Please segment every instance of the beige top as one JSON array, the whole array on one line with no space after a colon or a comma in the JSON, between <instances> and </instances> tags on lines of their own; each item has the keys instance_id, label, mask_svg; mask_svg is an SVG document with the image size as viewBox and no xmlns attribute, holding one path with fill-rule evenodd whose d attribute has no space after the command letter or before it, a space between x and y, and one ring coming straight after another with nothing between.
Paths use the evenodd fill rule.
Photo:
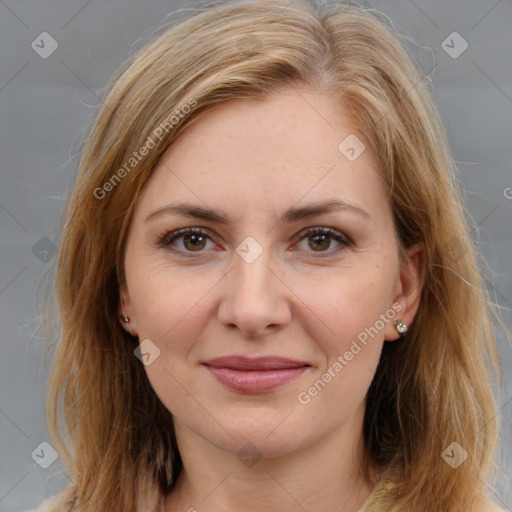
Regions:
<instances>
[{"instance_id":1,"label":"beige top","mask_svg":"<svg viewBox=\"0 0 512 512\"><path fill-rule=\"evenodd\" d=\"M70 485L51 497L47 499L37 508L25 512L72 512L74 499L73 491L73 487ZM155 486L139 499L137 510L143 512L165 512L165 497L161 494L156 486Z\"/></svg>"},{"instance_id":2,"label":"beige top","mask_svg":"<svg viewBox=\"0 0 512 512\"><path fill-rule=\"evenodd\" d=\"M72 485L64 489L55 495L47 499L37 508L26 512L72 512L72 504L73 502ZM140 500L137 509L142 512L165 512L165 498L155 486L148 491ZM482 507L474 512L506 512L490 500L488 501L482 501ZM376 497L380 495L387 495L386 482L383 477L378 482L373 491L371 496ZM359 511L363 512L366 510L370 500L368 499Z\"/></svg>"},{"instance_id":3,"label":"beige top","mask_svg":"<svg viewBox=\"0 0 512 512\"><path fill-rule=\"evenodd\" d=\"M51 497L46 499L39 507L25 512L74 512L73 507L74 497L72 484ZM165 512L165 496L162 495L156 485L146 484L141 487L149 490L140 498L136 511L144 512ZM372 497L375 494L385 492L385 487L381 486L384 482L379 478L378 482L372 493ZM360 512L364 512L369 499L368 499L360 510Z\"/></svg>"}]
</instances>

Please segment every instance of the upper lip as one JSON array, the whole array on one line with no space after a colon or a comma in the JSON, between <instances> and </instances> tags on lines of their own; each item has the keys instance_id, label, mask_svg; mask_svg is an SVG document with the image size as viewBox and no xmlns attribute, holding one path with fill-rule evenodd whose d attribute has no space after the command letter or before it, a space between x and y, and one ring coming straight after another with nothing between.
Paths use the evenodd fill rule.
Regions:
<instances>
[{"instance_id":1,"label":"upper lip","mask_svg":"<svg viewBox=\"0 0 512 512\"><path fill-rule=\"evenodd\" d=\"M307 362L274 356L261 357L255 358L249 358L245 356L237 356L226 356L204 361L203 364L209 366L219 368L227 368L239 370L244 370L248 371L253 370L275 370L310 366Z\"/></svg>"}]
</instances>

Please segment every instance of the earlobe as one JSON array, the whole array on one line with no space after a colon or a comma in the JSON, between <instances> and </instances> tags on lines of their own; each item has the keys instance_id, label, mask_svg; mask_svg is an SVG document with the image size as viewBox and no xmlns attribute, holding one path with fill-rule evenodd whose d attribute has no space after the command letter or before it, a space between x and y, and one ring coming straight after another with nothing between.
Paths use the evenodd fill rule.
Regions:
<instances>
[{"instance_id":1,"label":"earlobe","mask_svg":"<svg viewBox=\"0 0 512 512\"><path fill-rule=\"evenodd\" d=\"M386 334L385 339L388 341L393 341L403 337L410 326L413 322L419 308L425 275L426 270L425 265L425 253L424 244L421 242L410 247L402 264L399 277L399 285L400 293L395 297L394 302L400 304L401 308L396 320Z\"/></svg>"},{"instance_id":2,"label":"earlobe","mask_svg":"<svg viewBox=\"0 0 512 512\"><path fill-rule=\"evenodd\" d=\"M128 291L125 282L119 286L119 298L117 312L119 321L123 328L133 336L138 336L135 327L135 321L130 302L129 297Z\"/></svg>"}]
</instances>

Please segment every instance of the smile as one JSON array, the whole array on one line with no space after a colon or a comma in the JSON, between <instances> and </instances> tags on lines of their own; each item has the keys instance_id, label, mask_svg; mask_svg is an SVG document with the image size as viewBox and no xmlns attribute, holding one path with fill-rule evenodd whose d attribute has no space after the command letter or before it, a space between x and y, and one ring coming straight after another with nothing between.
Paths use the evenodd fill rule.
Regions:
<instances>
[{"instance_id":1,"label":"smile","mask_svg":"<svg viewBox=\"0 0 512 512\"><path fill-rule=\"evenodd\" d=\"M258 393L271 391L296 379L311 367L308 363L283 358L273 357L251 359L240 356L230 356L208 361L203 364L220 383L231 389L248 393Z\"/></svg>"}]
</instances>

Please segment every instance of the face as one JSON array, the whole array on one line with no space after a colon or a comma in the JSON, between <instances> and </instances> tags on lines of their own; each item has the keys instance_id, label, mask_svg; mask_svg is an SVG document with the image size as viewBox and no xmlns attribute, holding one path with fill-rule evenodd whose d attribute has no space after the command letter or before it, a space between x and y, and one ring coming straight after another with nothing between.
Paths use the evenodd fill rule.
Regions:
<instances>
[{"instance_id":1,"label":"face","mask_svg":"<svg viewBox=\"0 0 512 512\"><path fill-rule=\"evenodd\" d=\"M130 319L130 326L144 346L146 372L156 393L173 416L177 429L234 454L249 440L265 454L274 456L305 448L334 433L361 427L366 393L375 372L383 344L400 337L393 322L399 318L410 324L418 306L418 253L411 250L409 259L401 264L388 197L375 162L370 153L354 143L366 139L346 117L336 113L332 98L306 90L287 90L264 100L239 100L222 104L184 132L163 156L139 198L128 235L125 257L126 284L121 286L120 308ZM349 135L351 144L340 145Z\"/></svg>"}]
</instances>

